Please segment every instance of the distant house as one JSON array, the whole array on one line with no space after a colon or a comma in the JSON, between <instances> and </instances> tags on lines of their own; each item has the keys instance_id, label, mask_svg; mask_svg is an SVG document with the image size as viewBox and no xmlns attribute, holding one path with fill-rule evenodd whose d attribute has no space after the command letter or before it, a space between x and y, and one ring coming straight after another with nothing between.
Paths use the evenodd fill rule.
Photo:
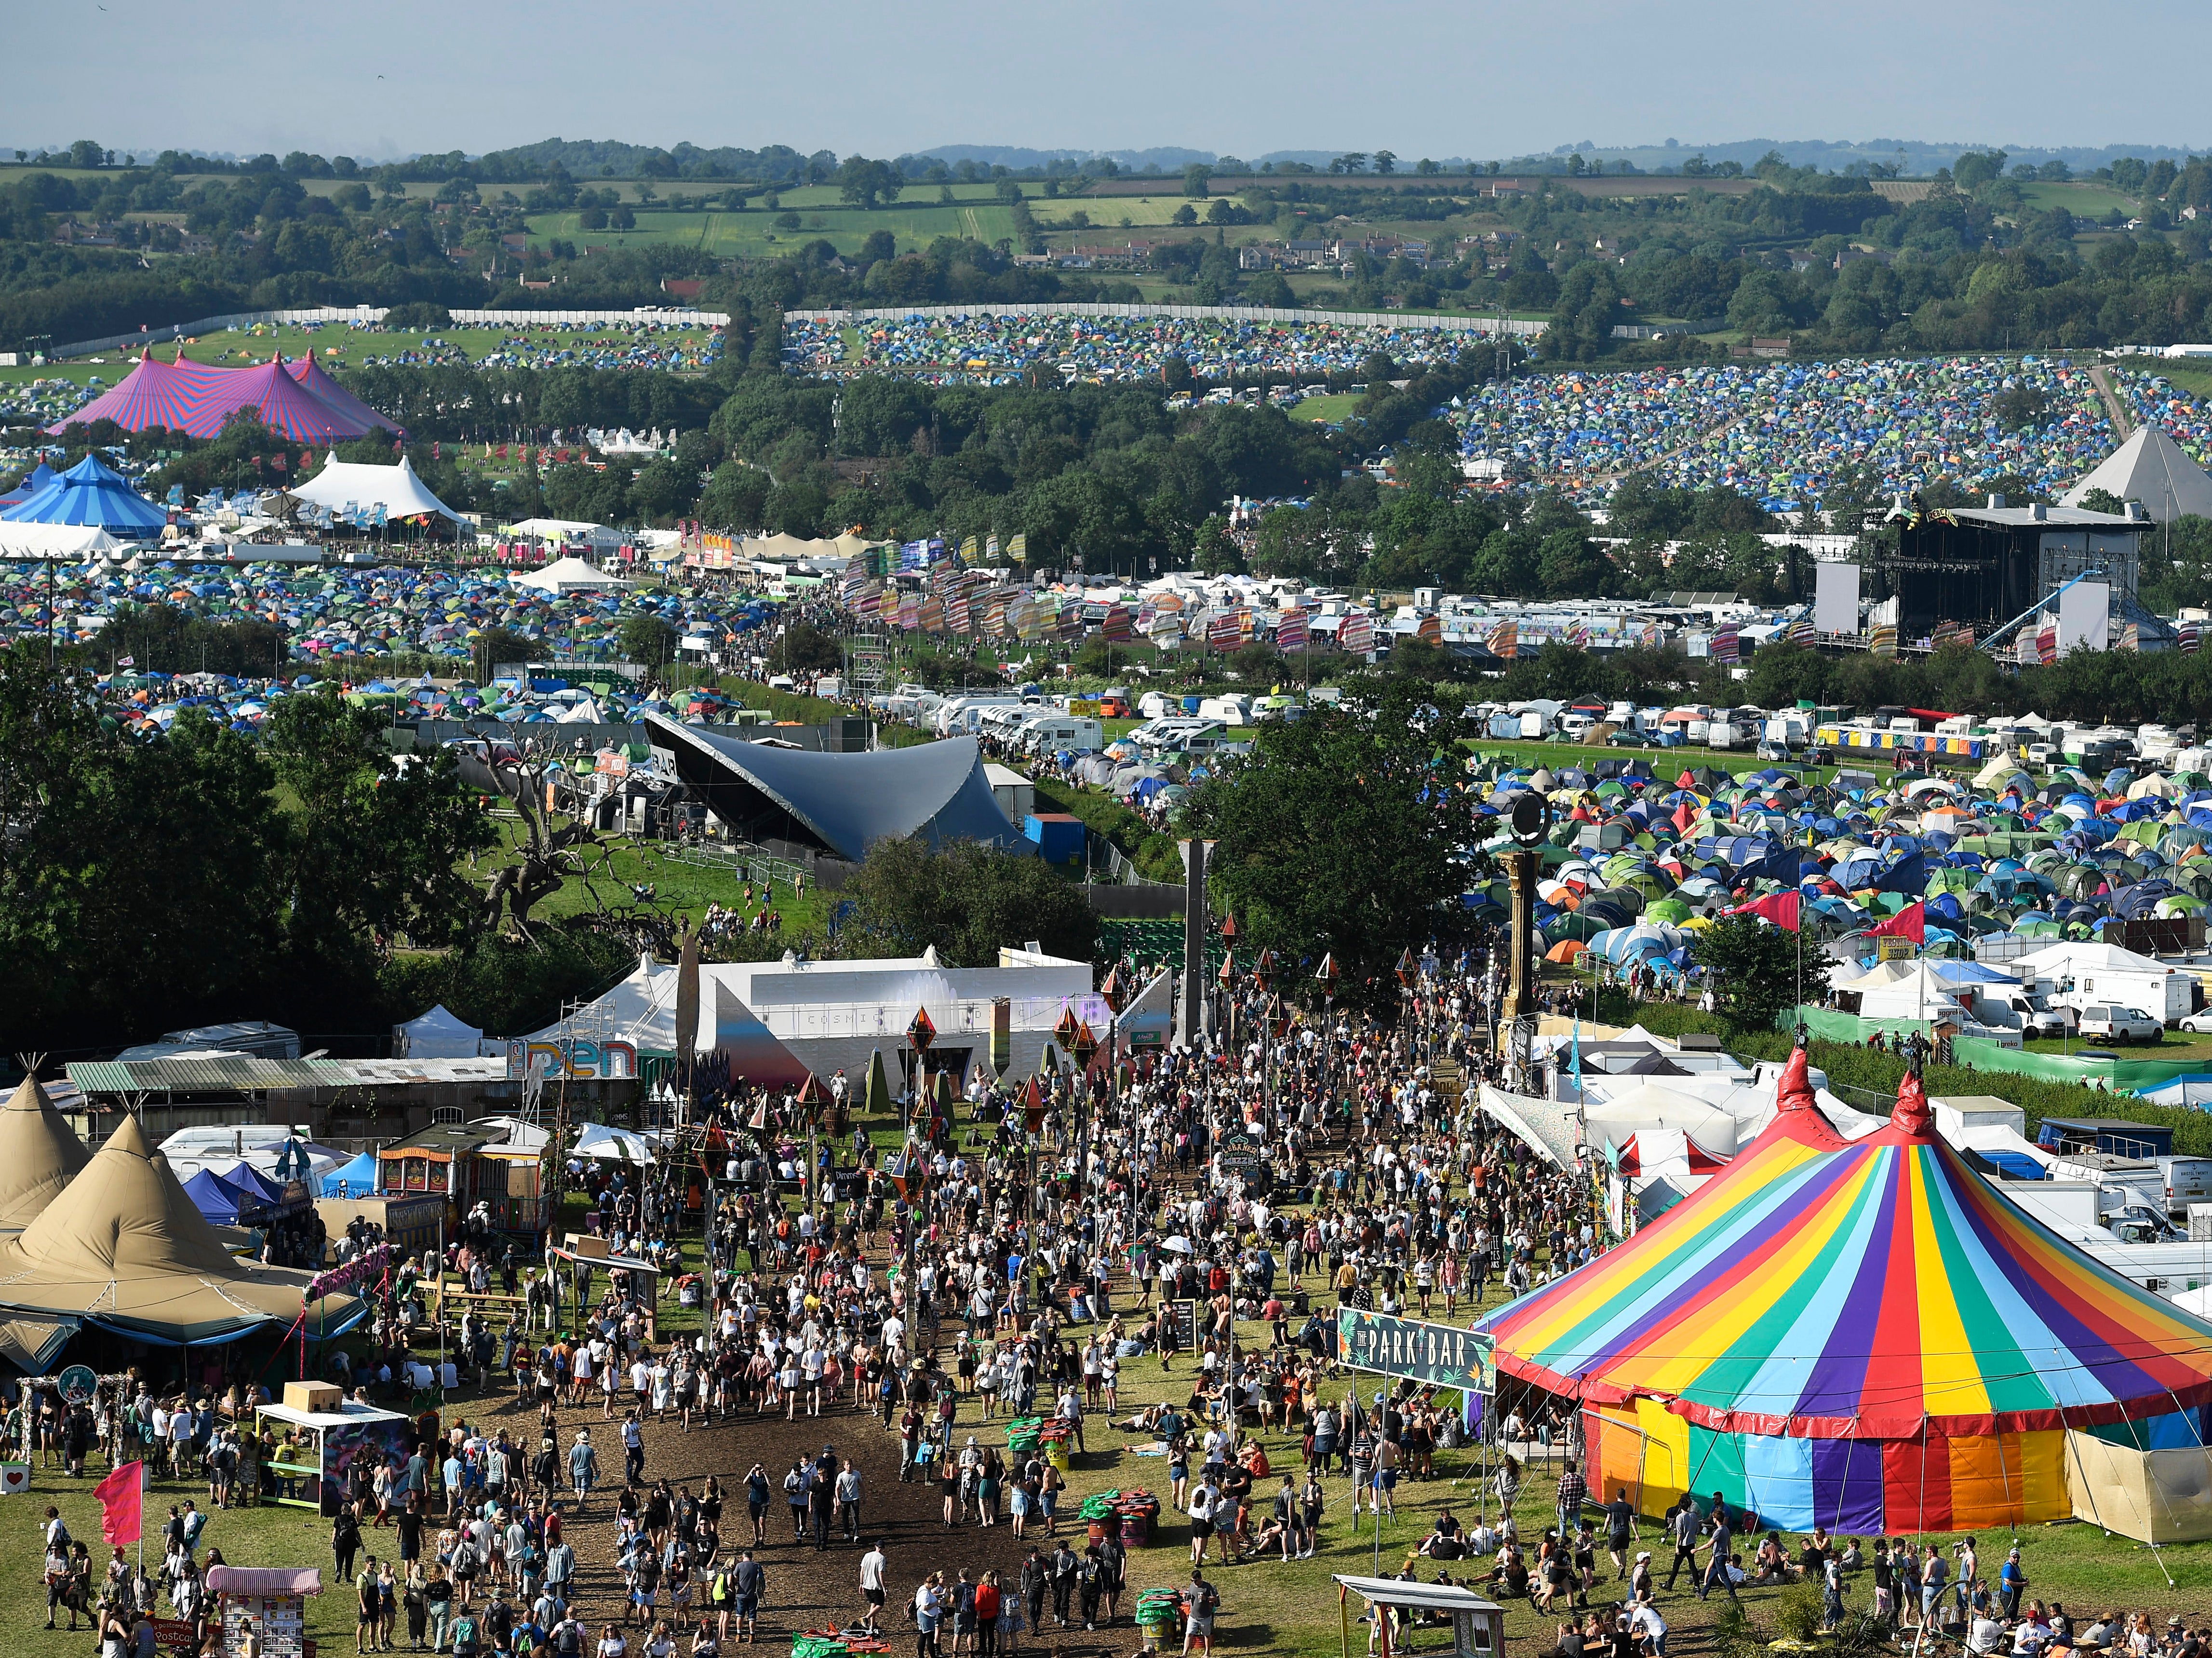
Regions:
<instances>
[{"instance_id":1,"label":"distant house","mask_svg":"<svg viewBox=\"0 0 2212 1658\"><path fill-rule=\"evenodd\" d=\"M685 301L697 301L701 296L704 285L704 279L666 277L661 280L659 285L662 291L672 298Z\"/></svg>"},{"instance_id":2,"label":"distant house","mask_svg":"<svg viewBox=\"0 0 2212 1658\"><path fill-rule=\"evenodd\" d=\"M518 256L525 255L528 250L528 237L526 233L510 233L501 235L500 245L502 250Z\"/></svg>"}]
</instances>

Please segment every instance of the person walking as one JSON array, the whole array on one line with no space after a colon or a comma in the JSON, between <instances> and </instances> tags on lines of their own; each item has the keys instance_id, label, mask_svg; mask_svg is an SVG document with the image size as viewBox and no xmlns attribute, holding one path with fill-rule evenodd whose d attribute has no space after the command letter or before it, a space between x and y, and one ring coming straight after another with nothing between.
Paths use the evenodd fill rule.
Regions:
<instances>
[{"instance_id":1,"label":"person walking","mask_svg":"<svg viewBox=\"0 0 2212 1658\"><path fill-rule=\"evenodd\" d=\"M882 1540L878 1539L871 1544L869 1550L862 1557L860 1568L860 1582L866 1610L862 1613L861 1628L872 1636L880 1633L878 1619L886 1600L888 1562Z\"/></svg>"},{"instance_id":2,"label":"person walking","mask_svg":"<svg viewBox=\"0 0 2212 1658\"><path fill-rule=\"evenodd\" d=\"M571 1484L579 1512L582 1509L599 1478L599 1467L596 1452L589 1439L589 1429L579 1429L568 1454L568 1462Z\"/></svg>"}]
</instances>

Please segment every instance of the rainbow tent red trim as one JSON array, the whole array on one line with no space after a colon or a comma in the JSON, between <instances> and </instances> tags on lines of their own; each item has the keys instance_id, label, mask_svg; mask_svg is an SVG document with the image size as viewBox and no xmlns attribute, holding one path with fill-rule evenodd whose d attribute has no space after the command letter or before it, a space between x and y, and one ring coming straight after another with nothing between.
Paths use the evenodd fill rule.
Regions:
<instances>
[{"instance_id":1,"label":"rainbow tent red trim","mask_svg":"<svg viewBox=\"0 0 2212 1658\"><path fill-rule=\"evenodd\" d=\"M125 430L168 430L209 440L219 435L231 412L252 407L269 428L293 442L325 444L361 437L375 430L399 430L392 422L347 392L309 358L293 365L278 359L247 369L224 369L184 360L180 350L175 359L163 363L146 352L122 382L46 430L60 436L70 427L109 419Z\"/></svg>"},{"instance_id":2,"label":"rainbow tent red trim","mask_svg":"<svg viewBox=\"0 0 2212 1658\"><path fill-rule=\"evenodd\" d=\"M2084 1428L2178 1411L2212 1401L2212 1326L2089 1259L2000 1195L1935 1132L1917 1077L1907 1076L1889 1125L1856 1142L1840 1143L1805 1094L1784 1100L1770 1129L1691 1197L1589 1266L1502 1309L1484 1323L1497 1337L1500 1372L1574 1399L1613 1405L1646 1398L1698 1424L1720 1430L1817 1438L1899 1438ZM1791 1063L1802 1089L1802 1051Z\"/></svg>"}]
</instances>

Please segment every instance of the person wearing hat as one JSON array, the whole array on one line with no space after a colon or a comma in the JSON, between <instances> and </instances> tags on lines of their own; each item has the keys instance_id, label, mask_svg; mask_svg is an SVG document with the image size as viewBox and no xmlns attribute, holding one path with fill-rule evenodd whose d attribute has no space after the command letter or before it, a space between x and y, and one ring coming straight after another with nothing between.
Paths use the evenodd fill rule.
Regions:
<instances>
[{"instance_id":1,"label":"person wearing hat","mask_svg":"<svg viewBox=\"0 0 2212 1658\"><path fill-rule=\"evenodd\" d=\"M2021 1596L2028 1582L2021 1557L2021 1546L2016 1543L2010 1547L2000 1571L1999 1596L2002 1615L2007 1622L2018 1621Z\"/></svg>"},{"instance_id":2,"label":"person wearing hat","mask_svg":"<svg viewBox=\"0 0 2212 1658\"><path fill-rule=\"evenodd\" d=\"M1649 1603L1656 1598L1656 1589L1652 1553L1649 1551L1639 1551L1635 1555L1629 1577L1632 1600Z\"/></svg>"},{"instance_id":3,"label":"person wearing hat","mask_svg":"<svg viewBox=\"0 0 2212 1658\"><path fill-rule=\"evenodd\" d=\"M599 1467L596 1452L589 1439L589 1429L579 1429L568 1454L569 1473L578 1509L581 1510L599 1476Z\"/></svg>"}]
</instances>

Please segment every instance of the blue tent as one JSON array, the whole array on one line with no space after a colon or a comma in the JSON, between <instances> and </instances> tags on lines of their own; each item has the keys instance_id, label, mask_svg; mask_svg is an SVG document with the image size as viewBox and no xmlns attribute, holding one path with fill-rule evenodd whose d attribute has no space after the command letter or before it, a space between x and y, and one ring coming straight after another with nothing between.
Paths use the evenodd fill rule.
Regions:
<instances>
[{"instance_id":1,"label":"blue tent","mask_svg":"<svg viewBox=\"0 0 2212 1658\"><path fill-rule=\"evenodd\" d=\"M58 475L42 460L36 465L30 474L7 493L0 496L0 508L12 507L26 500L55 480Z\"/></svg>"},{"instance_id":2,"label":"blue tent","mask_svg":"<svg viewBox=\"0 0 2212 1658\"><path fill-rule=\"evenodd\" d=\"M358 1198L376 1192L379 1175L379 1161L374 1153L365 1151L349 1162L325 1175L320 1182L319 1193L323 1197Z\"/></svg>"},{"instance_id":3,"label":"blue tent","mask_svg":"<svg viewBox=\"0 0 2212 1658\"><path fill-rule=\"evenodd\" d=\"M0 521L101 527L129 535L160 532L168 521L166 511L135 492L121 476L89 454L83 460L21 503L0 511Z\"/></svg>"},{"instance_id":4,"label":"blue tent","mask_svg":"<svg viewBox=\"0 0 2212 1658\"><path fill-rule=\"evenodd\" d=\"M245 1193L210 1171L202 1170L183 1183L183 1189L204 1216L215 1225L238 1225L241 1200L249 1207L260 1207L264 1200L256 1193Z\"/></svg>"},{"instance_id":5,"label":"blue tent","mask_svg":"<svg viewBox=\"0 0 2212 1658\"><path fill-rule=\"evenodd\" d=\"M242 1161L219 1176L226 1185L246 1198L251 1204L271 1204L282 1202L285 1184Z\"/></svg>"}]
</instances>

